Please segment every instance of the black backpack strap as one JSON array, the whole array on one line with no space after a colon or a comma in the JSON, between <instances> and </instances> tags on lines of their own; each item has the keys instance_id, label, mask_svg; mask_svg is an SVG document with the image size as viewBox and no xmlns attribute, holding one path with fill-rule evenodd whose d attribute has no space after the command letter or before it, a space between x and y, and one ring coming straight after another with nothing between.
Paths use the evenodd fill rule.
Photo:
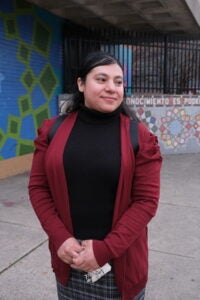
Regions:
<instances>
[{"instance_id":1,"label":"black backpack strap","mask_svg":"<svg viewBox=\"0 0 200 300\"><path fill-rule=\"evenodd\" d=\"M138 121L136 120L130 120L130 133L131 141L135 156L136 156L139 149L138 136Z\"/></svg>"},{"instance_id":2,"label":"black backpack strap","mask_svg":"<svg viewBox=\"0 0 200 300\"><path fill-rule=\"evenodd\" d=\"M60 126L63 121L67 116L68 115L62 115L58 117L53 124L48 134L48 139L49 145L52 140L57 130Z\"/></svg>"},{"instance_id":3,"label":"black backpack strap","mask_svg":"<svg viewBox=\"0 0 200 300\"><path fill-rule=\"evenodd\" d=\"M136 120L130 120L130 133L131 141L135 156L136 156L139 149L138 138L138 121ZM58 117L53 124L48 134L48 139L49 145L52 140L57 130L60 126L63 121L67 116L68 115L62 115Z\"/></svg>"}]
</instances>

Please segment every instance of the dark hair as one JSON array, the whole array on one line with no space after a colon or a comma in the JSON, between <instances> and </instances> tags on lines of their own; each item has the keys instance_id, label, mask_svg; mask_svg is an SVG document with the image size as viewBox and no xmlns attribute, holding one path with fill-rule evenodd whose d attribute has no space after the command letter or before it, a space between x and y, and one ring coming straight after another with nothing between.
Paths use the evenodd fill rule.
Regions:
<instances>
[{"instance_id":1,"label":"dark hair","mask_svg":"<svg viewBox=\"0 0 200 300\"><path fill-rule=\"evenodd\" d=\"M123 72L123 68L119 61L113 56L111 54L100 51L95 51L97 52L92 52L88 54L82 62L78 75L82 80L86 80L85 79L87 75L93 68L104 65L118 64L122 70Z\"/></svg>"},{"instance_id":2,"label":"dark hair","mask_svg":"<svg viewBox=\"0 0 200 300\"><path fill-rule=\"evenodd\" d=\"M97 52L92 52L87 55L83 60L80 66L79 73L78 71L77 78L82 78L80 79L85 82L87 74L94 68L99 66L115 64L119 65L123 72L123 68L121 64L114 56L109 53L108 53L101 51L95 51ZM76 83L74 92L69 100L69 105L66 106L65 112L68 113L73 112L79 110L84 101L84 94L78 90L78 88L77 83ZM133 114L129 109L127 105L123 99L122 110L126 115L127 115L133 118ZM124 95L125 97L125 93L124 91Z\"/></svg>"}]
</instances>

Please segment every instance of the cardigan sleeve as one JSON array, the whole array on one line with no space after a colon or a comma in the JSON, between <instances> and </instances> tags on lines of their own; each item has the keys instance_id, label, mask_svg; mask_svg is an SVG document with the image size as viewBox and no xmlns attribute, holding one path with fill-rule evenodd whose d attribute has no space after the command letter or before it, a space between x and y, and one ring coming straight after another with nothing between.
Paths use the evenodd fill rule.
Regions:
<instances>
[{"instance_id":1,"label":"cardigan sleeve","mask_svg":"<svg viewBox=\"0 0 200 300\"><path fill-rule=\"evenodd\" d=\"M136 157L134 177L131 204L123 214L112 230L103 241L93 241L93 247L95 256L98 262L101 266L110 260L118 257L124 254L124 253L139 236L143 229L144 230L151 219L155 214L157 209L160 192L160 172L162 160L158 143L157 137L153 134L141 123L139 123L139 151Z\"/></svg>"},{"instance_id":2,"label":"cardigan sleeve","mask_svg":"<svg viewBox=\"0 0 200 300\"><path fill-rule=\"evenodd\" d=\"M72 236L66 229L64 225L60 219L54 202L51 193L45 169L45 158L46 152L48 148L48 133L53 123L54 119L44 121L42 126L38 130L38 137L34 140L35 145L35 149L33 157L32 166L30 174L29 185L28 184L30 200L34 210L40 222L42 227L47 234L50 240L53 244L56 250L57 250L64 241L68 238Z\"/></svg>"}]
</instances>

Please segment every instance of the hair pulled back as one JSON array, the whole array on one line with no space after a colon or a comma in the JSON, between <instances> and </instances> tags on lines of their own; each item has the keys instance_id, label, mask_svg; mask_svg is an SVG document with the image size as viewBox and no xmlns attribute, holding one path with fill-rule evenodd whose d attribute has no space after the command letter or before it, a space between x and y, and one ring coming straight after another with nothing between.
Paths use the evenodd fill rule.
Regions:
<instances>
[{"instance_id":1,"label":"hair pulled back","mask_svg":"<svg viewBox=\"0 0 200 300\"><path fill-rule=\"evenodd\" d=\"M121 64L114 56L109 53L108 53L101 51L94 51L96 52L91 52L83 59L78 72L77 77L78 78L79 78L84 82L86 79L87 74L94 68L100 66L115 64L117 64L122 70L123 72L123 68ZM79 110L81 106L84 102L84 95L83 93L79 91L77 83L75 85L74 92L67 102L68 103L65 103L63 108L61 108L62 113L70 113ZM135 114L129 110L129 109L124 100L123 99L122 108L122 112L131 117L131 118L135 118Z\"/></svg>"},{"instance_id":2,"label":"hair pulled back","mask_svg":"<svg viewBox=\"0 0 200 300\"><path fill-rule=\"evenodd\" d=\"M99 66L115 64L119 65L123 72L123 70L122 66L120 63L115 57L108 53L100 51L96 51L90 53L83 59L78 72L77 77L78 78L79 78L84 82L86 79L87 74L94 68ZM73 112L79 110L81 105L84 103L84 95L83 93L79 91L77 83L75 83L74 92L67 102L68 102L65 109L64 107L64 111L67 113Z\"/></svg>"}]
</instances>

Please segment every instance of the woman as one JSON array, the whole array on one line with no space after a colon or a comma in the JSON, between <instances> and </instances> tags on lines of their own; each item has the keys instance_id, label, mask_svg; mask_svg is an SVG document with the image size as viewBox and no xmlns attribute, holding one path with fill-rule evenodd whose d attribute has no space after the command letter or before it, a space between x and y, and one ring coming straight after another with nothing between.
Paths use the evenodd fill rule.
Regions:
<instances>
[{"instance_id":1,"label":"woman","mask_svg":"<svg viewBox=\"0 0 200 300\"><path fill-rule=\"evenodd\" d=\"M148 266L147 224L155 214L158 204L160 184L160 171L162 159L156 137L139 121L138 126L138 135L139 149L136 158L131 144L129 131L130 119L124 101L123 71L119 62L112 55L101 52L95 52L89 54L82 63L77 81L77 91L73 96L70 107L67 108L67 115L49 145L48 134L56 118L45 120L42 126L38 131L38 136L35 141L35 150L29 185L30 198L34 209L41 223L49 238L49 245L52 261L52 266L56 276L57 283L58 299L71 299L75 300L92 299L138 300L144 298L145 287L147 282ZM99 269L98 276L91 277L96 281L91 283L87 273ZM106 265L111 267L105 275L100 268ZM98 280L99 274L103 276Z\"/></svg>"}]
</instances>

